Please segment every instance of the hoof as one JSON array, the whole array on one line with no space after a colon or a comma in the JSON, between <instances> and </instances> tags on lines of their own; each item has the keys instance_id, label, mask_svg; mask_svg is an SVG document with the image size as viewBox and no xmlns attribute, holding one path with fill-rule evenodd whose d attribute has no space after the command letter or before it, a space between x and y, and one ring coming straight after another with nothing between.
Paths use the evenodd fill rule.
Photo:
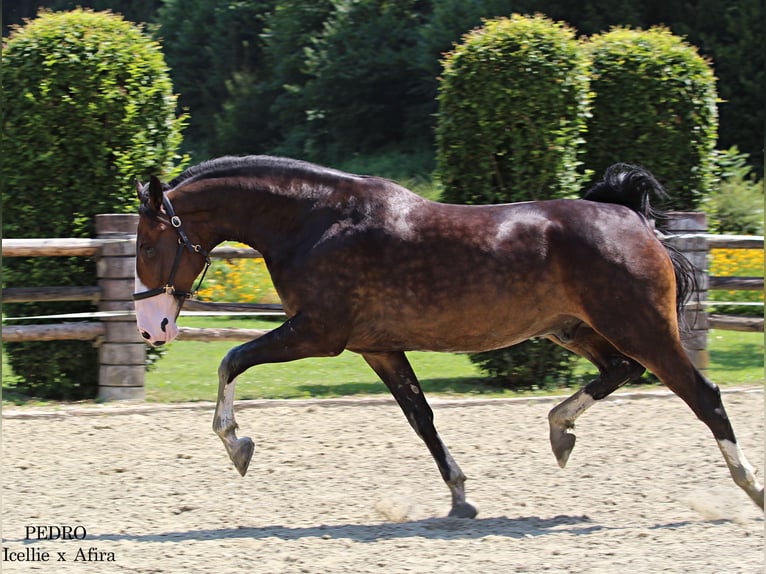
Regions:
<instances>
[{"instance_id":1,"label":"hoof","mask_svg":"<svg viewBox=\"0 0 766 574\"><path fill-rule=\"evenodd\" d=\"M244 437L237 439L232 449L229 454L234 465L241 476L245 476L250 463L254 450L254 444L251 438L247 437Z\"/></svg>"},{"instance_id":2,"label":"hoof","mask_svg":"<svg viewBox=\"0 0 766 574\"><path fill-rule=\"evenodd\" d=\"M477 508L472 504L467 501L463 501L453 506L449 513L448 517L463 518L475 518L478 512Z\"/></svg>"},{"instance_id":3,"label":"hoof","mask_svg":"<svg viewBox=\"0 0 766 574\"><path fill-rule=\"evenodd\" d=\"M760 487L760 490L752 494L749 493L753 501L764 511L764 489Z\"/></svg>"},{"instance_id":4,"label":"hoof","mask_svg":"<svg viewBox=\"0 0 766 574\"><path fill-rule=\"evenodd\" d=\"M576 441L576 437L574 433L565 430L551 429L550 438L551 446L558 463L561 468L565 468Z\"/></svg>"}]
</instances>

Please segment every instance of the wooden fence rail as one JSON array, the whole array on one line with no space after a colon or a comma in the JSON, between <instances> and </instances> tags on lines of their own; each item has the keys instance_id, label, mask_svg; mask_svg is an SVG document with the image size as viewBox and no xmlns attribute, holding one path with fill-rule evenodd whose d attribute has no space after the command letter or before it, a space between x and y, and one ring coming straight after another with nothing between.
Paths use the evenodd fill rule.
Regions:
<instances>
[{"instance_id":1,"label":"wooden fence rail","mask_svg":"<svg viewBox=\"0 0 766 574\"><path fill-rule=\"evenodd\" d=\"M106 332L105 324L99 322L63 322L65 323L34 325L3 325L2 341L7 342L41 341L64 340L96 340L102 338Z\"/></svg>"},{"instance_id":2,"label":"wooden fence rail","mask_svg":"<svg viewBox=\"0 0 766 574\"><path fill-rule=\"evenodd\" d=\"M97 239L2 239L2 253L4 257L79 256L97 258L98 285L79 287L18 287L2 289L2 298L7 303L50 301L90 301L99 306L98 321L84 321L31 325L4 324L2 334L3 342L66 340L93 340L100 348L99 398L106 400L144 397L145 347L136 330L132 299L137 215L98 215L96 219ZM699 232L699 221L692 221L690 228L685 220L674 234L674 243L700 268L705 268L709 249L762 249L764 245L762 236L711 235ZM698 308L691 311L698 330L687 350L700 368L707 367L706 341L708 328L744 331L764 331L763 319L759 317L741 317L704 312ZM265 331L250 329L200 329L180 327L179 340L210 341L240 341L260 337ZM702 289L701 300L708 289L741 290L764 290L764 277L715 277L702 273L698 279ZM216 303L191 300L184 305L186 311L253 312L281 313L281 305L236 303ZM257 258L262 255L250 248L219 246L213 250L212 256L220 259Z\"/></svg>"},{"instance_id":3,"label":"wooden fence rail","mask_svg":"<svg viewBox=\"0 0 766 574\"><path fill-rule=\"evenodd\" d=\"M753 316L743 316L720 314L712 313L708 315L708 324L710 329L715 329L736 331L743 332L764 332L764 318Z\"/></svg>"},{"instance_id":4,"label":"wooden fence rail","mask_svg":"<svg viewBox=\"0 0 766 574\"><path fill-rule=\"evenodd\" d=\"M96 304L100 298L101 290L99 286L68 286L66 287L32 287L6 288L2 290L2 299L4 303L34 302L47 301L90 301Z\"/></svg>"}]
</instances>

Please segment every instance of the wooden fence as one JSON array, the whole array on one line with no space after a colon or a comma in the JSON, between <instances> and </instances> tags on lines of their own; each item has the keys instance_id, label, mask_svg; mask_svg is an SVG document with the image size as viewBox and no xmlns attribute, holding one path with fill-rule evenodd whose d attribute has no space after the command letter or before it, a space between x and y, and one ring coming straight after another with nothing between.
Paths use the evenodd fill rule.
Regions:
<instances>
[{"instance_id":1,"label":"wooden fence","mask_svg":"<svg viewBox=\"0 0 766 574\"><path fill-rule=\"evenodd\" d=\"M743 331L763 331L763 317L758 318L710 313L706 312L708 291L712 289L764 290L764 277L724 277L710 276L707 271L710 251L714 249L764 249L763 236L707 235L707 221L704 213L671 212L660 229L670 237L669 242L684 254L697 269L697 291L687 305L685 311L686 328L682 334L682 340L688 354L697 367L704 370L709 365L708 334L710 328Z\"/></svg>"},{"instance_id":2,"label":"wooden fence","mask_svg":"<svg viewBox=\"0 0 766 574\"><path fill-rule=\"evenodd\" d=\"M92 320L28 325L3 324L2 342L66 340L92 340L99 348L99 398L103 400L144 398L145 346L136 329L132 295L134 287L135 233L138 215L97 215L96 220L97 237L93 239L2 239L3 257L79 256L95 258L97 262L98 285L82 287L15 287L2 290L3 301L7 303L46 301L91 301L99 306ZM764 290L763 277L710 277L702 270L697 280L701 291L687 310L687 321L694 329L684 342L691 357L700 368L707 368L707 333L710 328L763 332L763 319L758 317L742 317L706 313L704 307L707 289ZM675 234L674 243L699 269L706 270L709 250L717 248L763 248L763 237L714 235L704 234L704 217L699 214L678 214L666 231ZM200 329L181 327L178 340L223 341L243 341L262 335L264 331L248 329ZM188 311L261 312L277 312L282 309L277 305L202 302L189 300L183 308ZM258 258L261 254L249 248L218 247L211 252L214 258Z\"/></svg>"}]
</instances>

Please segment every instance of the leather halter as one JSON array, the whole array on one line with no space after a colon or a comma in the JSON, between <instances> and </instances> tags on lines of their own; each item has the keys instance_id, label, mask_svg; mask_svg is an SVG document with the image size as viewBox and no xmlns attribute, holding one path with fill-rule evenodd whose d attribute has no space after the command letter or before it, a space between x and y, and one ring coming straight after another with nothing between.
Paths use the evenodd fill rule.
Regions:
<instances>
[{"instance_id":1,"label":"leather halter","mask_svg":"<svg viewBox=\"0 0 766 574\"><path fill-rule=\"evenodd\" d=\"M172 205L166 194L163 194L163 204L170 223L178 235L178 247L168 280L164 286L139 292L133 294L133 299L137 301L145 299L166 293L183 300L193 298L199 289L211 264L211 259L209 253L198 244L192 244L182 225L180 218L175 213ZM174 281L184 249L189 249L190 252L201 254L205 259L205 265L202 274L195 287L190 291L181 291L176 289L174 285Z\"/></svg>"}]
</instances>

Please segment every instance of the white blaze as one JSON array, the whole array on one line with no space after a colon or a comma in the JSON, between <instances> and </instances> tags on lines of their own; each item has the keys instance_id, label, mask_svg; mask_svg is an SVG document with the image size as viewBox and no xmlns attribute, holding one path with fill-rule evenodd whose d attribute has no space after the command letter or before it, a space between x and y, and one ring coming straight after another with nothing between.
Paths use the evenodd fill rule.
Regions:
<instances>
[{"instance_id":1,"label":"white blaze","mask_svg":"<svg viewBox=\"0 0 766 574\"><path fill-rule=\"evenodd\" d=\"M152 297L134 301L138 328L143 338L149 343L153 345L166 343L175 339L178 334L178 328L175 320L178 307L178 303L175 297L167 293L163 293ZM135 279L135 292L140 293L149 289L141 281L136 272Z\"/></svg>"}]
</instances>

